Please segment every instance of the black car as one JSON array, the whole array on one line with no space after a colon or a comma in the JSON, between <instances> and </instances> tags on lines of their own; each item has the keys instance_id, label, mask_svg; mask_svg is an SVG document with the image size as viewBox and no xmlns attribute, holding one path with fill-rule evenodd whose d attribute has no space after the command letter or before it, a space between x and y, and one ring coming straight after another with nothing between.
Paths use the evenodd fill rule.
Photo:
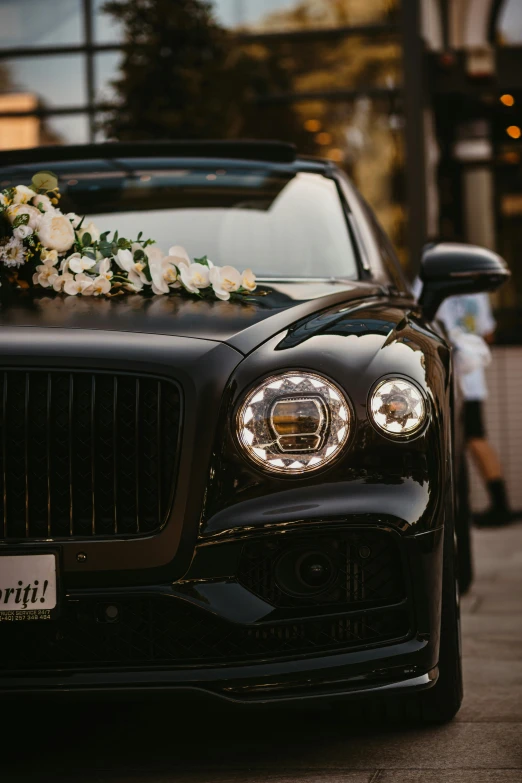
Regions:
<instances>
[{"instance_id":1,"label":"black car","mask_svg":"<svg viewBox=\"0 0 522 783\"><path fill-rule=\"evenodd\" d=\"M144 232L165 245L174 241L219 263L252 268L258 277L257 295L240 302L195 300L182 296L76 298L30 289L4 293L0 307L0 359L2 370L0 580L14 564L29 563L56 592L56 606L46 613L7 610L0 599L0 693L192 691L239 703L277 703L366 696L379 699L394 712L442 722L457 713L462 697L455 534L459 445L451 351L433 315L446 295L495 289L508 275L500 257L475 247L439 244L425 250L421 275L425 286L417 305L388 239L343 172L327 161L297 157L291 146L275 143L200 142L46 148L1 154L0 185L28 183L39 168L55 172L63 192L62 211L88 215L99 227Z\"/></svg>"}]
</instances>

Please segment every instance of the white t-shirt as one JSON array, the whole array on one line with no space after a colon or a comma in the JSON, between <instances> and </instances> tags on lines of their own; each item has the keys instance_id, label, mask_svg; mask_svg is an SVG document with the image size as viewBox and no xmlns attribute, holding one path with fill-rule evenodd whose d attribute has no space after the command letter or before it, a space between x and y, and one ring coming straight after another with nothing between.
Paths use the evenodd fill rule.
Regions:
<instances>
[{"instance_id":1,"label":"white t-shirt","mask_svg":"<svg viewBox=\"0 0 522 783\"><path fill-rule=\"evenodd\" d=\"M443 301L435 317L442 321L450 334L455 331L482 337L495 331L496 323L493 317L490 304L489 296L485 293L450 297ZM469 372L459 374L459 383L465 400L484 401L487 397L487 389L485 375L485 367L486 363ZM414 281L413 288L414 295L418 298L422 288L422 284L419 278Z\"/></svg>"},{"instance_id":2,"label":"white t-shirt","mask_svg":"<svg viewBox=\"0 0 522 783\"><path fill-rule=\"evenodd\" d=\"M436 317L443 322L449 332L456 330L466 333L483 337L495 331L496 323L493 317L488 295L484 293L451 297L447 299L441 304ZM482 401L487 398L487 390L484 366L480 366L473 371L461 374L459 379L462 392L465 400L475 400Z\"/></svg>"}]
</instances>

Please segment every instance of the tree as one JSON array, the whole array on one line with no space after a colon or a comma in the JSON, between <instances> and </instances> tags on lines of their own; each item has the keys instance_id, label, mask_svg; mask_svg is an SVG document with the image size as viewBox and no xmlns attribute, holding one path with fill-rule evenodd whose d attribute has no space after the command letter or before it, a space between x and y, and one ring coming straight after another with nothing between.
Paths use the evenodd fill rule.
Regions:
<instances>
[{"instance_id":1,"label":"tree","mask_svg":"<svg viewBox=\"0 0 522 783\"><path fill-rule=\"evenodd\" d=\"M255 107L256 96L279 91L285 76L266 47L251 48L241 46L235 37L217 24L212 14L210 3L203 0L119 0L110 0L104 8L123 25L124 34L123 57L121 76L114 84L119 100L117 106L108 112L104 125L108 136L124 140L182 138L232 138L242 136L299 139L303 132L291 105L282 107L275 120L273 111L264 111Z\"/></svg>"}]
</instances>

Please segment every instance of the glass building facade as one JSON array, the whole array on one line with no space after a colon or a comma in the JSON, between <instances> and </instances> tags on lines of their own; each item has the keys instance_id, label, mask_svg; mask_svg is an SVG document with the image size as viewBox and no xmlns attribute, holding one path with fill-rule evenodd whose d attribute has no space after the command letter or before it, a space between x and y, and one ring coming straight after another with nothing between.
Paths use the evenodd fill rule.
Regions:
<instances>
[{"instance_id":1,"label":"glass building facade","mask_svg":"<svg viewBox=\"0 0 522 783\"><path fill-rule=\"evenodd\" d=\"M399 0L215 0L210 3L216 22L231 32L236 46L251 58L270 58L273 77L271 92L254 101L253 111L272 129L271 137L293 138L302 151L327 157L344 167L377 212L381 222L392 237L401 257L405 259L405 222L403 113L401 108L402 58L399 25ZM0 0L0 149L41 144L74 144L107 140L102 121L107 108L118 100L113 82L119 74L126 31L104 10L105 0ZM286 126L290 110L293 118L292 131Z\"/></svg>"}]
</instances>

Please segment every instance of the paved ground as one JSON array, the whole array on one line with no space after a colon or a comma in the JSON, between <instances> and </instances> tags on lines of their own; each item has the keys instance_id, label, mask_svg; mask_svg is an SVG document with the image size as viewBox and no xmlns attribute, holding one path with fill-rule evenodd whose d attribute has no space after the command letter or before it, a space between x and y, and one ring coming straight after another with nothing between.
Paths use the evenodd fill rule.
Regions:
<instances>
[{"instance_id":1,"label":"paved ground","mask_svg":"<svg viewBox=\"0 0 522 783\"><path fill-rule=\"evenodd\" d=\"M62 781L88 783L405 783L522 783L522 523L511 529L475 534L477 578L472 594L464 600L464 635L466 698L456 721L444 727L414 730L339 727L328 713L249 716L202 711L199 715L172 713L164 705L160 710L151 705L103 706L52 709L46 719L29 711L12 723L5 709L1 712L0 746L2 750L0 774L3 783Z\"/></svg>"}]
</instances>

